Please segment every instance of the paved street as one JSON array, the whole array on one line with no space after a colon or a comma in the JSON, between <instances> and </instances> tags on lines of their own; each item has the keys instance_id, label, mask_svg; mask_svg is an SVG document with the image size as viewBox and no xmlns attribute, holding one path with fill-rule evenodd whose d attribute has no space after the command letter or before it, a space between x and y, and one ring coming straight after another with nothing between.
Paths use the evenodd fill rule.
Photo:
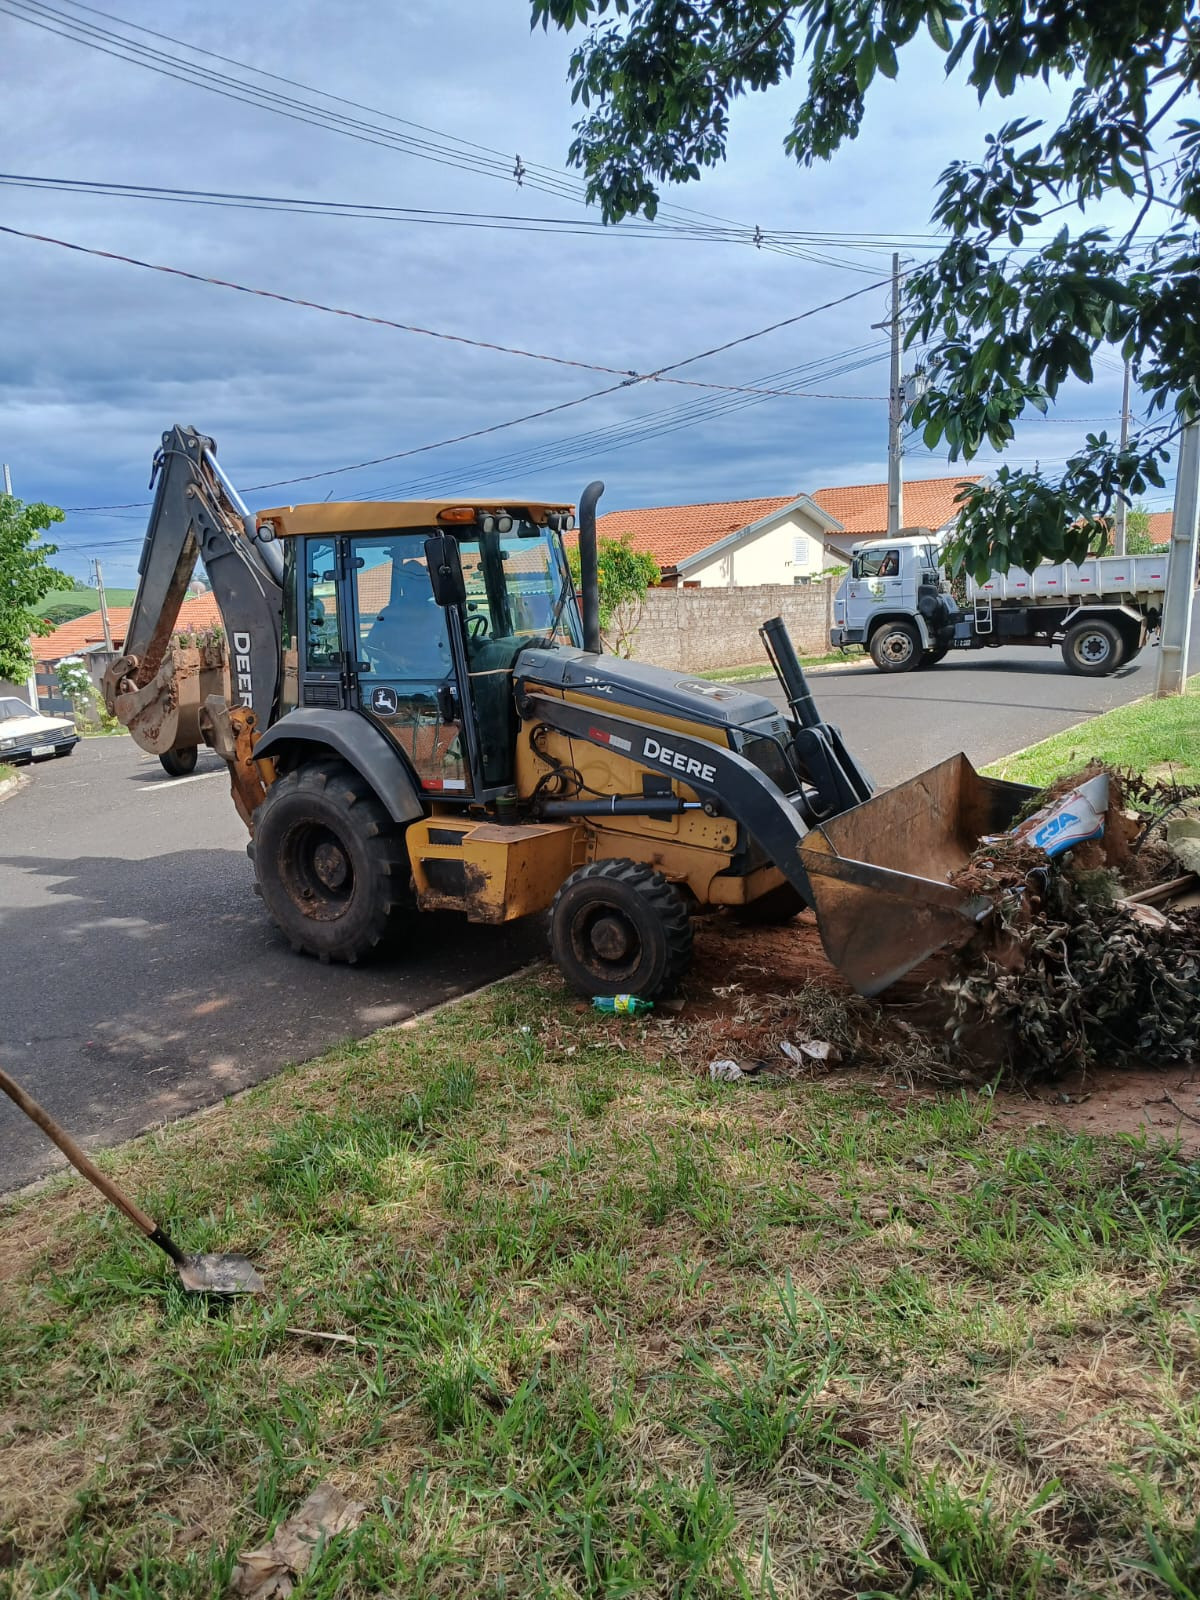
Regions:
<instances>
[{"instance_id":1,"label":"paved street","mask_svg":"<svg viewBox=\"0 0 1200 1600\"><path fill-rule=\"evenodd\" d=\"M1136 660L1107 678L1092 679L1069 674L1057 649L1014 647L1009 649L953 653L932 669L893 675L880 673L871 666L832 668L813 674L810 684L823 717L839 728L878 786L891 786L962 749L978 767L1099 713L1153 692L1158 660L1157 649L1145 648ZM782 706L786 702L774 677L757 686Z\"/></svg>"},{"instance_id":2,"label":"paved street","mask_svg":"<svg viewBox=\"0 0 1200 1600\"><path fill-rule=\"evenodd\" d=\"M360 970L323 966L290 953L254 897L243 829L230 802L224 768L206 751L194 777L171 781L126 738L83 741L71 758L27 768L28 784L0 805L1 1060L86 1144L107 1144L197 1108L347 1037L360 1035L492 979L545 949L540 922L502 930L474 928L453 916L427 918L410 946ZM816 699L881 785L894 783L962 748L979 764L1151 690L1156 659L1153 650L1110 680L1070 677L1056 653L1017 649L947 660L932 671L888 677L869 669L832 670L813 676ZM61 1163L42 1137L0 1099L0 1190L20 1184Z\"/></svg>"},{"instance_id":3,"label":"paved street","mask_svg":"<svg viewBox=\"0 0 1200 1600\"><path fill-rule=\"evenodd\" d=\"M329 966L292 954L252 893L253 870L245 854L246 833L230 801L226 771L215 755L202 750L196 776L172 781L126 737L82 741L71 757L20 769L31 781L0 805L0 1061L85 1145L108 1144L214 1101L347 1037L359 1036L491 980L544 951L544 934L537 924L490 931L451 915L425 918L410 947L359 969ZM0 1095L0 1190L11 1188L63 1163L44 1138Z\"/></svg>"}]
</instances>

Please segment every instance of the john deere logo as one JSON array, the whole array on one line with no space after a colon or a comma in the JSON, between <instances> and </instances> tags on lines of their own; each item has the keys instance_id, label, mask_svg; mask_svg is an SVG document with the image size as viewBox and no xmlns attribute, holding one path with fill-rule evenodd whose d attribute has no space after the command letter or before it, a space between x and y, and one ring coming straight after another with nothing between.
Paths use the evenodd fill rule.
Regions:
<instances>
[{"instance_id":1,"label":"john deere logo","mask_svg":"<svg viewBox=\"0 0 1200 1600\"><path fill-rule=\"evenodd\" d=\"M372 691L370 705L373 711L382 715L389 715L396 712L398 703L396 692L391 687L377 686Z\"/></svg>"}]
</instances>

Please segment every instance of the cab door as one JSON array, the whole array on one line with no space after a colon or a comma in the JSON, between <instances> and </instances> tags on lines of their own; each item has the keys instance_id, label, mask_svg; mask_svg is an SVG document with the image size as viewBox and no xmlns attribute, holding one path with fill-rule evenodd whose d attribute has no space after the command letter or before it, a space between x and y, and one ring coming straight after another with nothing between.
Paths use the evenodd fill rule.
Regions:
<instances>
[{"instance_id":1,"label":"cab door","mask_svg":"<svg viewBox=\"0 0 1200 1600\"><path fill-rule=\"evenodd\" d=\"M425 556L423 534L383 533L350 539L347 566L354 660L351 681L351 704L382 728L410 762L423 791L433 796L464 797L473 792L456 687L457 678L446 613L434 601Z\"/></svg>"}]
</instances>

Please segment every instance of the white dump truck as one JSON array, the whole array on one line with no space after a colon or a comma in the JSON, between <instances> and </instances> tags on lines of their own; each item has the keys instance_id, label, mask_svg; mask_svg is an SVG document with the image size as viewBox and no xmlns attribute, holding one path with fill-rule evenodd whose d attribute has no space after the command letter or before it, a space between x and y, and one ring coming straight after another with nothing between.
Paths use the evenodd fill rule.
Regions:
<instances>
[{"instance_id":1,"label":"white dump truck","mask_svg":"<svg viewBox=\"0 0 1200 1600\"><path fill-rule=\"evenodd\" d=\"M951 650L976 650L1013 645L1059 645L1068 670L1081 675L1105 676L1133 658L1159 626L1167 576L1167 554L1091 558L1081 563L1043 563L1030 571L1018 568L992 573L983 583L967 578L956 596L941 564L938 538L927 530L906 530L902 536L854 544L851 565L835 596L831 643L835 648L862 645L882 672L900 672L936 664Z\"/></svg>"}]
</instances>

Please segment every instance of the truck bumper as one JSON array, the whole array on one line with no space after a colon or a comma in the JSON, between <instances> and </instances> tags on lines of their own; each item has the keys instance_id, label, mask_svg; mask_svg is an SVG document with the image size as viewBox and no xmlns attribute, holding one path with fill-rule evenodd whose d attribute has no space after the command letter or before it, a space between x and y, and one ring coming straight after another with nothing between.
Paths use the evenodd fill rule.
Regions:
<instances>
[{"instance_id":1,"label":"truck bumper","mask_svg":"<svg viewBox=\"0 0 1200 1600\"><path fill-rule=\"evenodd\" d=\"M840 649L853 644L862 644L864 635L864 630L860 628L835 627L830 630L830 643L832 648Z\"/></svg>"}]
</instances>

